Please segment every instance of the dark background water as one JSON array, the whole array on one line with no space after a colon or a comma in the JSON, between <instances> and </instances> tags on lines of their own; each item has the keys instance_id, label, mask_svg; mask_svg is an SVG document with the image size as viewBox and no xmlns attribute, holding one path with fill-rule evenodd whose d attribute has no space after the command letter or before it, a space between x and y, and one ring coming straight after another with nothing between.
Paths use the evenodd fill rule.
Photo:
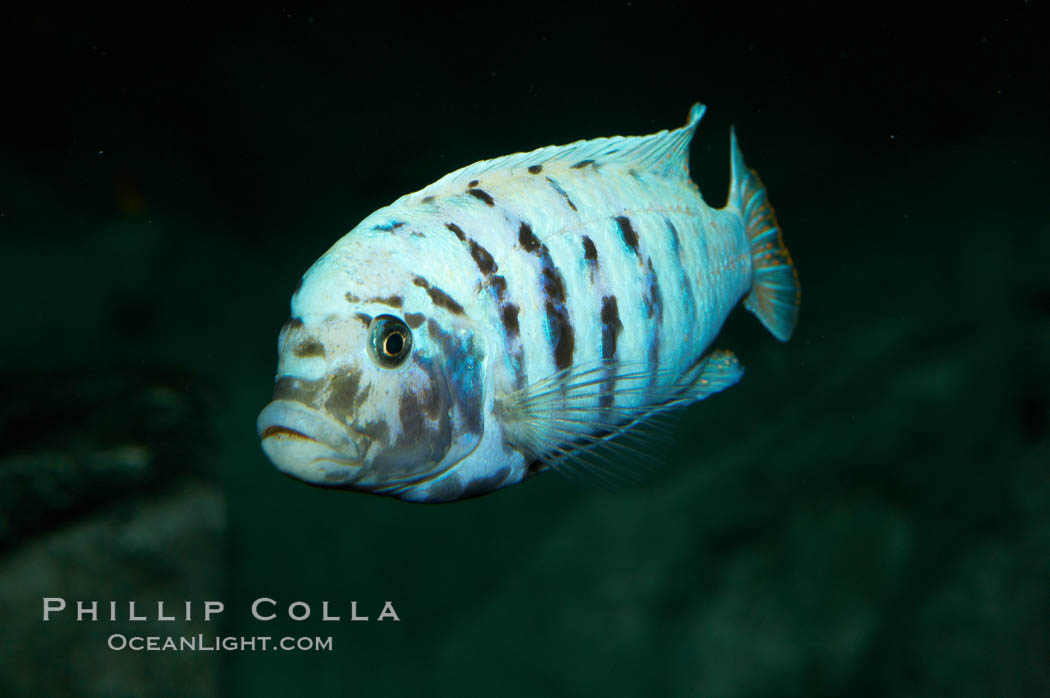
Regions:
<instances>
[{"instance_id":1,"label":"dark background water","mask_svg":"<svg viewBox=\"0 0 1050 698\"><path fill-rule=\"evenodd\" d=\"M0 151L0 287L5 308L0 419L0 693L7 695L275 695L326 691L362 695L955 695L1050 696L1050 276L1048 61L1035 3L1011 3L926 19L910 8L809 12L617 3L596 11L520 6L224 11L18 7L5 19ZM742 384L682 413L650 482L623 493L591 493L551 475L475 500L435 508L307 487L279 476L259 450L253 424L272 387L277 333L300 274L333 242L374 209L478 159L596 136L643 133L679 126L696 99L710 106L693 145L692 172L709 203L721 205L728 187L728 126L735 124L745 156L766 182L803 282L801 321L793 341L779 345L745 312L734 313L717 344L735 351L749 370ZM332 652L116 652L105 647L114 632L145 635L332 636ZM42 597L194 604L190 622L40 620ZM281 618L262 624L248 613L252 599L277 600ZM283 613L293 600L311 603L313 616L297 624ZM202 602L214 598L227 607L216 621L201 623ZM388 599L402 620L375 622ZM348 622L352 599L371 622ZM343 621L319 621L324 599Z\"/></svg>"}]
</instances>

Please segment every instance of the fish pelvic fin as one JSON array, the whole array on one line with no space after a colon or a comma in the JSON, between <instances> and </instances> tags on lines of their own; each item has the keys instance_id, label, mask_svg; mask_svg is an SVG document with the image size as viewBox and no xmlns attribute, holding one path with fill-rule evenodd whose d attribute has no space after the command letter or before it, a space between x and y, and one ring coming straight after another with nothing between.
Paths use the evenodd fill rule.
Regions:
<instances>
[{"instance_id":1,"label":"fish pelvic fin","mask_svg":"<svg viewBox=\"0 0 1050 698\"><path fill-rule=\"evenodd\" d=\"M727 206L736 209L743 218L749 240L752 263L752 289L744 300L744 306L761 320L764 326L779 340L787 342L795 329L800 301L800 288L797 271L782 237L781 231L766 191L757 173L746 166L737 142L735 130L731 130L731 185Z\"/></svg>"}]
</instances>

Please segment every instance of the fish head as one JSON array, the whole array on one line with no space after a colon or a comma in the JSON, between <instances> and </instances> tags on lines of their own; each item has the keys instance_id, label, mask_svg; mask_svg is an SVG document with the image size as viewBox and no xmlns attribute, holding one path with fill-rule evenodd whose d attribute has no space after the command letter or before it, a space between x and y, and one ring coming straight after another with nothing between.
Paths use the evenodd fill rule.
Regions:
<instances>
[{"instance_id":1,"label":"fish head","mask_svg":"<svg viewBox=\"0 0 1050 698\"><path fill-rule=\"evenodd\" d=\"M413 491L421 490L470 454L481 440L483 419L485 351L482 336L467 322L428 317L423 312L433 310L421 289L407 277L401 286L389 269L380 295L368 289L367 278L354 277L353 290L337 295L324 290L332 281L313 283L310 273L293 299L293 316L285 324L279 336L279 364L272 401L262 411L256 424L264 452L280 471L314 485L360 490L411 499Z\"/></svg>"}]
</instances>

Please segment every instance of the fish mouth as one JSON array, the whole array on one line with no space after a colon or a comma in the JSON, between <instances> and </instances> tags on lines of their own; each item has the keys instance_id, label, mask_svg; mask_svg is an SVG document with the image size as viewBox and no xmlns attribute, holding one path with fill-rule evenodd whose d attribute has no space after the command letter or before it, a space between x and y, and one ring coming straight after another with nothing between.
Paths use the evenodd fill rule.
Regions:
<instances>
[{"instance_id":1,"label":"fish mouth","mask_svg":"<svg viewBox=\"0 0 1050 698\"><path fill-rule=\"evenodd\" d=\"M364 457L370 442L369 438L350 429L319 410L292 400L274 400L263 409L257 420L257 429L263 450L277 468L287 474L310 483L329 486L350 484L364 474Z\"/></svg>"}]
</instances>

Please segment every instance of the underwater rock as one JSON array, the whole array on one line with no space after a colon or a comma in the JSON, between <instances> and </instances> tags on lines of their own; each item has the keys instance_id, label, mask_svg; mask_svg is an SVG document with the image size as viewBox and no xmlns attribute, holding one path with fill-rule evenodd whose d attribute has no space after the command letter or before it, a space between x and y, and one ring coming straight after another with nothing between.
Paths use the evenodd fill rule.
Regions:
<instances>
[{"instance_id":1,"label":"underwater rock","mask_svg":"<svg viewBox=\"0 0 1050 698\"><path fill-rule=\"evenodd\" d=\"M206 478L213 441L209 424L210 389L194 376L179 371L149 367L98 368L0 375L0 387L9 399L0 408L0 608L0 696L78 695L103 696L218 695L218 658L216 652L113 651L107 641L114 632L129 636L213 636L219 634L216 622L207 623L198 615L176 623L109 621L106 600L139 601L141 606L163 600L222 598L224 569L220 555L225 543L225 498ZM69 612L43 622L42 598L54 597L98 602L98 622Z\"/></svg>"},{"instance_id":2,"label":"underwater rock","mask_svg":"<svg viewBox=\"0 0 1050 698\"><path fill-rule=\"evenodd\" d=\"M150 490L184 476L204 471L213 441L207 419L209 391L198 378L172 369L119 367L66 370L34 374L22 372L0 375L0 389L4 395L17 397L0 405L0 546L0 553L26 543L35 535L51 530L119 499Z\"/></svg>"},{"instance_id":3,"label":"underwater rock","mask_svg":"<svg viewBox=\"0 0 1050 698\"><path fill-rule=\"evenodd\" d=\"M121 599L126 613L127 601L137 601L140 608L156 607L156 599L221 599L223 582L221 554L226 526L224 500L217 490L207 484L187 482L158 495L126 500L37 538L0 560L0 617L5 618L0 638L0 694L13 698L24 696L218 696L220 652L190 651L114 651L108 646L111 635L192 637L202 632L206 639L220 634L221 623L204 621L198 609L190 622L184 620L178 607L173 609L178 622L156 621L130 622L125 615L109 622L106 599ZM65 597L71 609L46 621L42 620L43 597ZM99 600L98 621L76 619L74 599Z\"/></svg>"}]
</instances>

